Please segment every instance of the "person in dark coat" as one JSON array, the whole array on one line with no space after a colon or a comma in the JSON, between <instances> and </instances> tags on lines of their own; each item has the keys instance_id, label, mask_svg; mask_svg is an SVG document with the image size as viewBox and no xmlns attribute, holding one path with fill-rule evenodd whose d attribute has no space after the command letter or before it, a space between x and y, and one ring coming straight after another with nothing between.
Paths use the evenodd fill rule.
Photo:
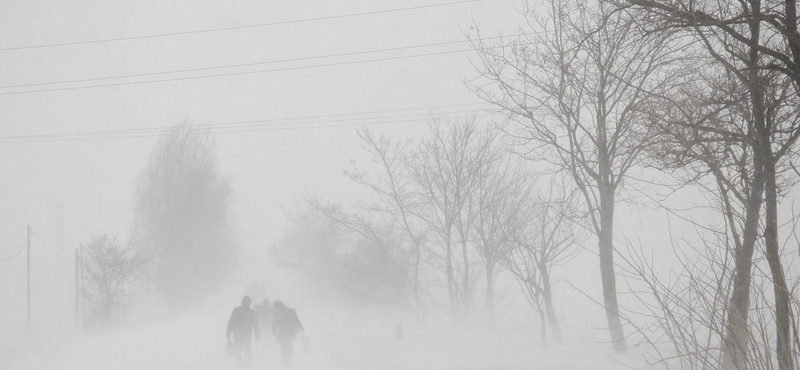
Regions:
<instances>
[{"instance_id":1,"label":"person in dark coat","mask_svg":"<svg viewBox=\"0 0 800 370\"><path fill-rule=\"evenodd\" d=\"M299 319L295 310L287 307L280 301L274 301L274 307L276 310L272 324L272 331L281 347L281 352L284 365L285 368L290 368L293 355L293 351L292 347L293 343L297 338L297 334L305 330Z\"/></svg>"},{"instance_id":2,"label":"person in dark coat","mask_svg":"<svg viewBox=\"0 0 800 370\"><path fill-rule=\"evenodd\" d=\"M262 304L257 307L256 312L258 319L259 324L262 329L267 327L271 325L275 312L275 308L271 305L269 299L263 299Z\"/></svg>"},{"instance_id":3,"label":"person in dark coat","mask_svg":"<svg viewBox=\"0 0 800 370\"><path fill-rule=\"evenodd\" d=\"M233 339L235 355L240 364L243 359L248 366L252 360L251 339L254 335L256 341L259 339L261 334L259 329L258 320L255 311L250 308L251 300L250 296L243 296L241 305L233 309L227 326L226 337L230 340L232 335Z\"/></svg>"}]
</instances>

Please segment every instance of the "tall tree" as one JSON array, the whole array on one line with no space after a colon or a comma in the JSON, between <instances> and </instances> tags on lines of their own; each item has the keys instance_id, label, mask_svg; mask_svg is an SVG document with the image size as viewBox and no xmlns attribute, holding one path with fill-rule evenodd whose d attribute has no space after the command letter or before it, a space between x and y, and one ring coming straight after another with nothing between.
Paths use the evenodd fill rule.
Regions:
<instances>
[{"instance_id":1,"label":"tall tree","mask_svg":"<svg viewBox=\"0 0 800 370\"><path fill-rule=\"evenodd\" d=\"M233 193L229 180L218 171L215 146L208 134L201 133L190 126L178 125L160 138L153 149L149 162L140 176L135 199L134 242L141 251L153 259L152 282L167 302L173 306L189 304L211 291L233 266L236 248L230 221L230 207Z\"/></svg>"},{"instance_id":2,"label":"tall tree","mask_svg":"<svg viewBox=\"0 0 800 370\"><path fill-rule=\"evenodd\" d=\"M411 251L413 255L412 268L409 278L414 298L414 305L417 310L421 309L422 276L426 262L422 255L427 251L424 245L425 241L426 228L417 215L421 207L418 193L411 178L408 159L411 150L408 143L394 142L384 137L376 138L369 130L363 130L358 132L365 150L370 156L372 161L378 168L378 173L373 175L353 163L353 170L345 173L354 181L366 186L379 196L378 205L371 206L375 210L387 214L402 231L412 246Z\"/></svg>"},{"instance_id":3,"label":"tall tree","mask_svg":"<svg viewBox=\"0 0 800 370\"><path fill-rule=\"evenodd\" d=\"M509 129L509 134L527 144L544 160L553 163L571 176L581 194L598 242L603 299L611 339L616 350L621 352L627 347L617 297L613 239L614 211L617 194L630 169L635 165L650 139L646 126L641 124L643 117L642 111L652 100L652 92L662 89L665 83L664 71L669 65L670 57L669 38L658 35L642 42L647 36L642 34L632 18L600 2L579 3L565 0L552 0L546 16L540 18L538 9L527 7L525 15L531 30L518 38L496 45L487 45L479 40L474 43L481 59L480 72L487 82L475 86L476 93L484 99L499 106L518 124Z\"/></svg>"},{"instance_id":4,"label":"tall tree","mask_svg":"<svg viewBox=\"0 0 800 370\"><path fill-rule=\"evenodd\" d=\"M553 300L553 268L567 262L579 251L576 247L584 235L582 226L576 220L575 193L567 193L554 178L546 195L526 194L520 201L520 208L516 217L517 221L512 224L511 239L500 259L502 266L512 273L529 303L539 315L541 329L540 333L543 345L547 343L547 328L549 324L553 339L557 343L561 341L561 331Z\"/></svg>"},{"instance_id":5,"label":"tall tree","mask_svg":"<svg viewBox=\"0 0 800 370\"><path fill-rule=\"evenodd\" d=\"M764 233L766 256L772 277L775 299L775 317L777 337L776 349L779 367L783 370L794 368L792 353L790 294L780 255L777 208L782 169L787 161L800 134L797 96L800 89L800 40L797 33L796 1L785 0L782 7L755 0L732 2L718 2L627 0L618 5L641 10L646 27L654 31L667 29L684 31L695 39L715 61L736 79L744 99L736 102L745 109L741 118L751 125L745 137L752 153L753 183L753 202L758 201L758 208L753 204L748 211L754 213L751 218L757 219L762 198L765 206L764 221ZM730 313L723 345L723 367L730 369L746 368L748 333L747 329L752 261L752 251L743 247L743 254L737 254L737 270L729 306ZM790 91L792 81L795 91Z\"/></svg>"},{"instance_id":6,"label":"tall tree","mask_svg":"<svg viewBox=\"0 0 800 370\"><path fill-rule=\"evenodd\" d=\"M410 159L410 173L425 207L419 210L418 216L440 239L443 245L439 258L443 261L451 310L455 311L459 302L465 312L469 311L474 287L469 240L473 212L470 208L470 200L475 190L478 176L490 143L494 140L496 135L480 133L476 122L472 119L462 122L443 122L434 118L429 135L421 143ZM461 247L459 252L457 242Z\"/></svg>"},{"instance_id":7,"label":"tall tree","mask_svg":"<svg viewBox=\"0 0 800 370\"><path fill-rule=\"evenodd\" d=\"M732 241L734 265L733 284L722 343L724 361L728 369L734 362L739 369L745 366L749 344L748 321L754 250L759 236L758 225L761 219L764 185L763 157L759 151L753 149L755 117L750 114L751 108L746 95L741 94L742 86L732 74L718 74L719 69L696 60L694 65L701 64L694 74L694 80L685 84L679 96L662 110L654 112L653 121L659 141L652 153L659 168L674 173L683 171L687 183L693 183L709 188L716 193L728 233L727 238ZM710 181L710 186L705 185L703 181ZM706 180L707 175L713 179Z\"/></svg>"},{"instance_id":8,"label":"tall tree","mask_svg":"<svg viewBox=\"0 0 800 370\"><path fill-rule=\"evenodd\" d=\"M481 167L475 191L470 202L473 204L472 230L474 243L483 266L486 282L484 310L490 325L494 323L495 289L495 282L500 269L498 265L502 265L502 260L508 253L516 232L531 220L525 216L525 210L530 200L532 179L520 157L508 153L505 146L498 145L488 150L495 153L486 157L485 162Z\"/></svg>"}]
</instances>

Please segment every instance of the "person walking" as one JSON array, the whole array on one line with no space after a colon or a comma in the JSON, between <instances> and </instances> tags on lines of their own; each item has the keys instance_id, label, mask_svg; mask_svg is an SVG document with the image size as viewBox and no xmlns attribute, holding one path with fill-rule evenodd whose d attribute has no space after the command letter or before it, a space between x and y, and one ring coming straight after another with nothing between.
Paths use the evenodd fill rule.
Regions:
<instances>
[{"instance_id":1,"label":"person walking","mask_svg":"<svg viewBox=\"0 0 800 370\"><path fill-rule=\"evenodd\" d=\"M245 366L249 367L252 362L251 338L254 336L256 341L259 339L261 334L259 329L258 320L255 311L250 308L251 300L250 296L244 296L241 301L241 305L233 309L226 330L226 336L230 342L232 335L233 341L234 353L237 359L237 363L241 366L243 361Z\"/></svg>"},{"instance_id":2,"label":"person walking","mask_svg":"<svg viewBox=\"0 0 800 370\"><path fill-rule=\"evenodd\" d=\"M285 370L291 368L291 364L293 355L293 343L297 338L297 334L304 331L303 326L299 319L295 310L287 307L280 301L274 301L275 313L272 324L272 332L281 347L281 354Z\"/></svg>"}]
</instances>

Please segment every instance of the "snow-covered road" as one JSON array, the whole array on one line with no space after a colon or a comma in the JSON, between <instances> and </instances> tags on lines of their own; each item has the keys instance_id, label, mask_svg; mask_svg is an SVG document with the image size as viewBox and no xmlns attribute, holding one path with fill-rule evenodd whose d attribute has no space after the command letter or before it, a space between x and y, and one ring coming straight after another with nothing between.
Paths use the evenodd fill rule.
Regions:
<instances>
[{"instance_id":1,"label":"snow-covered road","mask_svg":"<svg viewBox=\"0 0 800 370\"><path fill-rule=\"evenodd\" d=\"M603 345L563 344L555 348L542 349L529 334L508 332L489 334L481 333L476 329L442 329L449 325L438 323L403 323L403 339L395 338L395 323L377 320L359 320L328 315L324 317L308 314L303 317L310 350L305 351L300 341L296 342L294 370L372 370L381 369L414 370L420 369L443 370L457 369L526 370L551 370L584 369L589 370L650 369L638 354L631 354L615 360ZM136 369L175 370L236 369L236 361L225 356L224 327L227 313L215 312L211 314L197 313L138 326L131 326L108 333L47 335L36 332L33 336L4 342L5 352L11 356L0 360L0 369L27 370L61 369L90 370L132 370ZM280 349L268 334L254 345L253 369L281 369Z\"/></svg>"}]
</instances>

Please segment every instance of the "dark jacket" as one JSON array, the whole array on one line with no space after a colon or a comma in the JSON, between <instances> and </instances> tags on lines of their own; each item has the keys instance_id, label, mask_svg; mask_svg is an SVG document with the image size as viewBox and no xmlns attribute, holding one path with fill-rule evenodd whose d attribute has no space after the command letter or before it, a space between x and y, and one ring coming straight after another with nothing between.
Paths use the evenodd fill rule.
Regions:
<instances>
[{"instance_id":1,"label":"dark jacket","mask_svg":"<svg viewBox=\"0 0 800 370\"><path fill-rule=\"evenodd\" d=\"M255 335L256 340L260 338L260 333L258 324L258 320L255 313L251 308L243 306L239 306L233 309L227 326L226 335L229 338L233 333L234 341L249 341L251 337L251 333Z\"/></svg>"},{"instance_id":2,"label":"dark jacket","mask_svg":"<svg viewBox=\"0 0 800 370\"><path fill-rule=\"evenodd\" d=\"M303 326L299 319L295 310L288 308L277 310L273 319L273 325L272 329L273 333L276 337L278 342L283 343L290 343L296 340L297 335L299 332L304 330Z\"/></svg>"}]
</instances>

